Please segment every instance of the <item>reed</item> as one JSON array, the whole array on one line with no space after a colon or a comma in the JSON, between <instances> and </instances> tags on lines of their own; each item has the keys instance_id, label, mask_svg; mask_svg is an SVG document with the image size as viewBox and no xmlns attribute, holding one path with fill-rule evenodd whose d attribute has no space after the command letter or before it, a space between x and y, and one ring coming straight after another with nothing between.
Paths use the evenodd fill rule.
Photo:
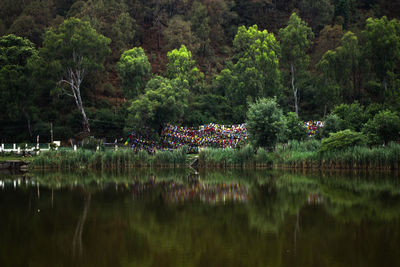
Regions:
<instances>
[{"instance_id":1,"label":"reed","mask_svg":"<svg viewBox=\"0 0 400 267\"><path fill-rule=\"evenodd\" d=\"M400 162L400 144L392 143L385 147L375 147L357 146L337 151L319 151L320 141L308 141L306 142L291 142L286 145L279 145L274 152L269 152L262 148L255 150L252 146L248 145L240 149L231 149L209 148L201 150L199 154L199 167L205 167L227 168L238 167L272 167L325 169L365 169L398 170ZM153 156L144 151L136 153L131 150L125 149L114 151L101 151L93 152L89 150L80 150L76 151L66 150L44 152L33 158L30 166L34 168L48 168L68 170L85 168L102 170L109 169L124 169L134 167L184 167L189 161L189 156L185 147L174 151L157 151Z\"/></svg>"},{"instance_id":2,"label":"reed","mask_svg":"<svg viewBox=\"0 0 400 267\"><path fill-rule=\"evenodd\" d=\"M275 161L276 165L283 165L284 167L297 168L313 168L336 169L375 169L398 170L400 161L400 144L395 143L391 143L385 147L375 147L357 146L348 148L344 150L319 152L318 149L311 151L304 151L304 146L294 146L290 148L279 148L276 153L277 157Z\"/></svg>"},{"instance_id":3,"label":"reed","mask_svg":"<svg viewBox=\"0 0 400 267\"><path fill-rule=\"evenodd\" d=\"M102 170L105 169L122 169L134 167L147 167L156 166L175 167L184 166L188 161L188 155L185 148L174 150L175 151L158 151L155 155L151 155L144 151L140 151L136 153L131 150L126 149L122 149L115 151L99 151L95 152L87 150L70 151L72 150L51 151L45 152L34 158L30 166L34 168L45 168L62 169L67 170L85 168Z\"/></svg>"},{"instance_id":4,"label":"reed","mask_svg":"<svg viewBox=\"0 0 400 267\"><path fill-rule=\"evenodd\" d=\"M199 154L199 163L201 167L257 167L255 166L264 167L271 166L273 161L273 154L269 152L262 148L260 148L256 151L251 145L247 145L240 149L234 149L228 148L224 149L218 148L209 148L201 150Z\"/></svg>"}]
</instances>

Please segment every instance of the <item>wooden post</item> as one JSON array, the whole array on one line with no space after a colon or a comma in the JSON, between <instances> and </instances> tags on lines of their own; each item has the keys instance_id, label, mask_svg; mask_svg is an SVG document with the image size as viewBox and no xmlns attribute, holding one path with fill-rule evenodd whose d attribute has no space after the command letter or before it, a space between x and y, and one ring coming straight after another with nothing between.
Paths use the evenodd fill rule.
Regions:
<instances>
[{"instance_id":1,"label":"wooden post","mask_svg":"<svg viewBox=\"0 0 400 267\"><path fill-rule=\"evenodd\" d=\"M17 154L20 154L20 147L18 147L17 152Z\"/></svg>"},{"instance_id":2,"label":"wooden post","mask_svg":"<svg viewBox=\"0 0 400 267\"><path fill-rule=\"evenodd\" d=\"M13 147L13 151L16 150L16 144L14 142Z\"/></svg>"},{"instance_id":3,"label":"wooden post","mask_svg":"<svg viewBox=\"0 0 400 267\"><path fill-rule=\"evenodd\" d=\"M1 152L5 151L4 150L4 143L2 143L1 146Z\"/></svg>"},{"instance_id":4,"label":"wooden post","mask_svg":"<svg viewBox=\"0 0 400 267\"><path fill-rule=\"evenodd\" d=\"M115 151L119 150L118 149L118 145L115 145Z\"/></svg>"},{"instance_id":5,"label":"wooden post","mask_svg":"<svg viewBox=\"0 0 400 267\"><path fill-rule=\"evenodd\" d=\"M74 145L74 151L77 151L77 147L78 146Z\"/></svg>"}]
</instances>

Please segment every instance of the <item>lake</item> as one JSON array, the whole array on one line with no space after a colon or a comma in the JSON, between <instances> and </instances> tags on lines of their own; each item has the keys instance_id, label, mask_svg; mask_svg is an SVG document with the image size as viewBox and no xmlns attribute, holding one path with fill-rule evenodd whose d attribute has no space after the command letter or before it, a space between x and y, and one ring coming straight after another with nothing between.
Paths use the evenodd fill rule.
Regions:
<instances>
[{"instance_id":1,"label":"lake","mask_svg":"<svg viewBox=\"0 0 400 267\"><path fill-rule=\"evenodd\" d=\"M400 266L400 180L398 174L388 173L352 173L327 172L298 173L286 171L248 170L213 171L196 171L186 169L150 170L141 169L122 173L97 173L84 171L72 173L47 172L12 175L0 174L0 266L239 266L353 266Z\"/></svg>"}]
</instances>

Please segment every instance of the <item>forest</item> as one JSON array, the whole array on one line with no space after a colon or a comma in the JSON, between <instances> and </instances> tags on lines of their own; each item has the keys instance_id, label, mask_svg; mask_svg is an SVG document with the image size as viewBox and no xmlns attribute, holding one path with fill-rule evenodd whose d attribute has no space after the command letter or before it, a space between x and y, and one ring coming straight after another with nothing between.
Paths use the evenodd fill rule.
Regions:
<instances>
[{"instance_id":1,"label":"forest","mask_svg":"<svg viewBox=\"0 0 400 267\"><path fill-rule=\"evenodd\" d=\"M298 121L319 120L326 122L328 133L347 129L364 133L385 142L398 140L400 128L400 40L400 1L378 0L166 0L0 0L0 141L4 143L19 142L33 142L39 134L42 142L49 142L51 130L55 140L79 139L90 136L112 140L126 137L132 130L157 136L166 124L194 126L210 123L230 125L247 122L249 115L257 117L257 111L249 112L249 107L257 105L275 105L279 107L287 125L298 125ZM296 134L288 132L287 139L297 139ZM262 98L271 98L266 103ZM369 141L378 144L380 140Z\"/></svg>"}]
</instances>

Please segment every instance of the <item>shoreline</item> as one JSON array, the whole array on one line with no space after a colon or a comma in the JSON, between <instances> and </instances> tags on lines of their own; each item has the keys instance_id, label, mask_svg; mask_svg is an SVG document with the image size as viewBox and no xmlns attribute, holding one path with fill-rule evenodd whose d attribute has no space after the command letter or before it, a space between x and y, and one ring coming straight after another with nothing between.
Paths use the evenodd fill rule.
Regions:
<instances>
[{"instance_id":1,"label":"shoreline","mask_svg":"<svg viewBox=\"0 0 400 267\"><path fill-rule=\"evenodd\" d=\"M31 162L22 160L14 160L12 161L0 161L0 171L10 171L12 172L17 171L21 172L38 171L52 171L95 170L102 170L106 171L121 170L148 169L181 169L185 168L192 169L196 171L203 170L279 170L302 172L313 172L317 171L326 172L353 172L351 171L360 172L387 172L396 173L400 171L399 164L393 166L383 165L378 166L360 165L355 164L353 167L337 162L338 163L333 162L322 167L317 164L311 164L308 162L299 163L292 165L279 163L275 163L272 165L263 164L249 165L248 164L242 165L218 164L199 166L194 168L188 164L174 164L154 165L149 163L145 164L134 164L122 166L114 166L100 169L87 166L81 166L73 168L62 168L55 166L30 166Z\"/></svg>"},{"instance_id":2,"label":"shoreline","mask_svg":"<svg viewBox=\"0 0 400 267\"><path fill-rule=\"evenodd\" d=\"M39 155L27 158L21 157L0 156L0 169L34 169L67 170L83 169L102 170L145 168L165 168L170 169L187 167L197 169L272 169L281 170L285 169L302 170L354 170L377 171L400 171L400 144L394 144L384 147L352 147L345 150L325 152L321 152L316 149L306 150L299 148L292 149L284 148L277 148L273 153L262 148L255 149L250 145L237 149L218 149L210 148L202 150L199 154L187 154L185 149L169 151L159 151L154 154L149 154L144 151L135 152L128 149L97 151L80 149L76 151L62 150L44 152Z\"/></svg>"}]
</instances>

